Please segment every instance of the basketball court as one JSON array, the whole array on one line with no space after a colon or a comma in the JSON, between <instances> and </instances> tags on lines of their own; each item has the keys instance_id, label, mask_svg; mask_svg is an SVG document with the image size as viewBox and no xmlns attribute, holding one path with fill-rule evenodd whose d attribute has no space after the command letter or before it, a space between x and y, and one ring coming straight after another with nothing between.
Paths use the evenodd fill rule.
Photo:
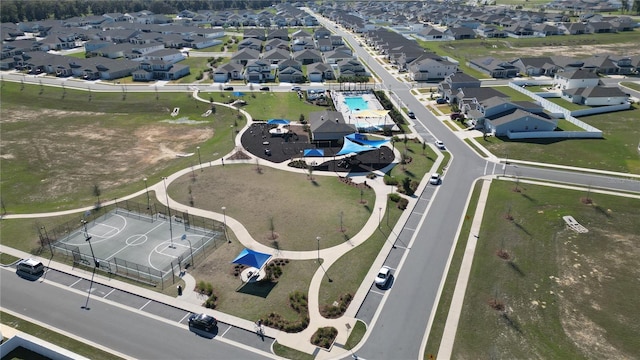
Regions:
<instances>
[{"instance_id":1,"label":"basketball court","mask_svg":"<svg viewBox=\"0 0 640 360\"><path fill-rule=\"evenodd\" d=\"M160 213L151 217L119 209L91 221L80 221L79 228L60 241L66 250L72 249L81 255L75 254L76 261L91 265L94 257L99 261L101 269L111 272L119 272L114 267L126 266L136 268L140 266L144 272L147 267L151 269L150 273L161 273L163 278L171 272L172 268L186 264L193 264L193 254L200 252L210 243L223 236L220 232L198 230L189 226L182 218L174 216L168 217Z\"/></svg>"}]
</instances>

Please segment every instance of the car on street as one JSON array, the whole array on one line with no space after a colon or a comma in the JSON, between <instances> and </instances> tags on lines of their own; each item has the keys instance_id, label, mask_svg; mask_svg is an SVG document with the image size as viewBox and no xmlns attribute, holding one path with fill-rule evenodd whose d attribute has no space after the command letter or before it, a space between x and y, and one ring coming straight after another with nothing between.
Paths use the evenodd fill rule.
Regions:
<instances>
[{"instance_id":1,"label":"car on street","mask_svg":"<svg viewBox=\"0 0 640 360\"><path fill-rule=\"evenodd\" d=\"M299 86L293 86L291 89L291 91L300 91L301 89L301 87Z\"/></svg>"},{"instance_id":2,"label":"car on street","mask_svg":"<svg viewBox=\"0 0 640 360\"><path fill-rule=\"evenodd\" d=\"M441 184L440 183L441 181L441 177L439 173L433 173L430 177L429 182L430 184L435 185Z\"/></svg>"},{"instance_id":3,"label":"car on street","mask_svg":"<svg viewBox=\"0 0 640 360\"><path fill-rule=\"evenodd\" d=\"M444 142L440 141L441 140L437 140L436 139L435 144L439 149L444 150L445 148Z\"/></svg>"},{"instance_id":4,"label":"car on street","mask_svg":"<svg viewBox=\"0 0 640 360\"><path fill-rule=\"evenodd\" d=\"M383 266L379 271L376 276L375 280L374 280L376 285L382 287L386 286L388 282L391 277L392 272L390 268L386 266Z\"/></svg>"},{"instance_id":5,"label":"car on street","mask_svg":"<svg viewBox=\"0 0 640 360\"><path fill-rule=\"evenodd\" d=\"M226 86L228 87L224 87L223 90L226 91L232 91L235 89L231 86Z\"/></svg>"},{"instance_id":6,"label":"car on street","mask_svg":"<svg viewBox=\"0 0 640 360\"><path fill-rule=\"evenodd\" d=\"M437 104L446 104L447 102L447 100L443 98L438 98L436 101Z\"/></svg>"},{"instance_id":7,"label":"car on street","mask_svg":"<svg viewBox=\"0 0 640 360\"><path fill-rule=\"evenodd\" d=\"M262 91L268 91L271 89L267 86L264 86L259 89Z\"/></svg>"},{"instance_id":8,"label":"car on street","mask_svg":"<svg viewBox=\"0 0 640 360\"><path fill-rule=\"evenodd\" d=\"M189 318L189 327L192 328L202 330L207 332L211 332L216 328L217 324L217 320L213 317L203 313L198 314L192 314Z\"/></svg>"},{"instance_id":9,"label":"car on street","mask_svg":"<svg viewBox=\"0 0 640 360\"><path fill-rule=\"evenodd\" d=\"M412 119L415 119L416 117L413 111L409 111L408 113L408 117Z\"/></svg>"}]
</instances>

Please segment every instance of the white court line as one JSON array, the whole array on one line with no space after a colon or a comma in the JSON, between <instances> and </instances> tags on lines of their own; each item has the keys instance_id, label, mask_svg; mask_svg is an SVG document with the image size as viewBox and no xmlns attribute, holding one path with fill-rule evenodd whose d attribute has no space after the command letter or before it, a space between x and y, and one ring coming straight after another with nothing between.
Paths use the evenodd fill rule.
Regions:
<instances>
[{"instance_id":1,"label":"white court line","mask_svg":"<svg viewBox=\"0 0 640 360\"><path fill-rule=\"evenodd\" d=\"M152 300L148 300L147 303L146 303L139 308L139 310L141 310L145 307L150 303L152 302Z\"/></svg>"},{"instance_id":2,"label":"white court line","mask_svg":"<svg viewBox=\"0 0 640 360\"><path fill-rule=\"evenodd\" d=\"M405 227L404 229L403 227L403 230L414 231L417 229L413 228L409 228Z\"/></svg>"},{"instance_id":3,"label":"white court line","mask_svg":"<svg viewBox=\"0 0 640 360\"><path fill-rule=\"evenodd\" d=\"M105 260L109 261L111 259L116 255L130 246L128 244L110 256L105 259ZM151 229L145 233L142 234L145 235L156 229L165 223L166 222L162 222L155 227Z\"/></svg>"}]
</instances>

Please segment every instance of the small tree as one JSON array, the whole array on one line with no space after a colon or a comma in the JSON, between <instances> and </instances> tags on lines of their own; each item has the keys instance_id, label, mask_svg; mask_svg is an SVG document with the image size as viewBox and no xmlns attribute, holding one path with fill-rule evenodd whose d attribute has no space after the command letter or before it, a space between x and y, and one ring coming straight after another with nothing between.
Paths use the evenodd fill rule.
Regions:
<instances>
[{"instance_id":1,"label":"small tree","mask_svg":"<svg viewBox=\"0 0 640 360\"><path fill-rule=\"evenodd\" d=\"M100 200L101 190L98 184L94 184L92 192L93 192L93 195L97 197L97 204L99 207L100 203Z\"/></svg>"}]
</instances>

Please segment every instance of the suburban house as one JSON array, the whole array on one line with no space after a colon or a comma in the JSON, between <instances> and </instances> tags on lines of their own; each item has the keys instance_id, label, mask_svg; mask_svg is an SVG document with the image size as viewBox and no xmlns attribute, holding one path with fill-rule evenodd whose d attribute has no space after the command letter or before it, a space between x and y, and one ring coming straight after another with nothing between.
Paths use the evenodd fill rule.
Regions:
<instances>
[{"instance_id":1,"label":"suburban house","mask_svg":"<svg viewBox=\"0 0 640 360\"><path fill-rule=\"evenodd\" d=\"M415 81L430 81L443 79L448 76L455 73L458 69L457 65L438 56L430 56L426 55L416 60L409 64L409 68L408 71L411 79Z\"/></svg>"},{"instance_id":2,"label":"suburban house","mask_svg":"<svg viewBox=\"0 0 640 360\"><path fill-rule=\"evenodd\" d=\"M589 87L571 88L562 90L562 98L570 102L590 106L600 106L624 104L628 102L629 100L626 94L617 87L608 87L597 86L593 87Z\"/></svg>"},{"instance_id":3,"label":"suburban house","mask_svg":"<svg viewBox=\"0 0 640 360\"><path fill-rule=\"evenodd\" d=\"M553 60L549 57L521 57L510 62L517 67L519 72L528 76L553 76L558 69L558 66L554 64Z\"/></svg>"},{"instance_id":4,"label":"suburban house","mask_svg":"<svg viewBox=\"0 0 640 360\"><path fill-rule=\"evenodd\" d=\"M513 78L518 74L519 70L518 68L509 62L491 57L482 57L484 58L474 59L469 61L468 64L471 67L475 69L485 73L494 78Z\"/></svg>"},{"instance_id":5,"label":"suburban house","mask_svg":"<svg viewBox=\"0 0 640 360\"><path fill-rule=\"evenodd\" d=\"M502 97L493 97L480 101L478 101L465 105L465 112L469 118L475 119L476 126L483 128L486 133L492 133L497 136L509 136L510 133L549 131L554 131L557 126L558 119L554 119L544 112L542 107L534 103L527 101L514 102Z\"/></svg>"},{"instance_id":6,"label":"suburban house","mask_svg":"<svg viewBox=\"0 0 640 360\"><path fill-rule=\"evenodd\" d=\"M309 113L309 124L311 132L311 141L337 141L343 139L344 136L358 132L355 125L345 123L345 121L341 112L324 110L326 111L314 112Z\"/></svg>"},{"instance_id":7,"label":"suburban house","mask_svg":"<svg viewBox=\"0 0 640 360\"><path fill-rule=\"evenodd\" d=\"M553 86L561 90L568 89L584 87L594 87L600 85L600 79L596 73L580 69L572 70L559 72L555 74L553 81Z\"/></svg>"},{"instance_id":8,"label":"suburban house","mask_svg":"<svg viewBox=\"0 0 640 360\"><path fill-rule=\"evenodd\" d=\"M307 66L307 75L308 81L313 82L322 82L326 80L331 80L336 79L332 68L330 65L323 63L315 63Z\"/></svg>"},{"instance_id":9,"label":"suburban house","mask_svg":"<svg viewBox=\"0 0 640 360\"><path fill-rule=\"evenodd\" d=\"M262 59L255 59L247 62L244 71L244 79L249 83L259 83L269 81L275 80L275 72L272 73L270 63Z\"/></svg>"},{"instance_id":10,"label":"suburban house","mask_svg":"<svg viewBox=\"0 0 640 360\"><path fill-rule=\"evenodd\" d=\"M449 75L445 77L445 79L438 84L438 93L445 99L452 99L455 94L461 88L481 88L481 81L472 76L462 72L457 72Z\"/></svg>"},{"instance_id":11,"label":"suburban house","mask_svg":"<svg viewBox=\"0 0 640 360\"><path fill-rule=\"evenodd\" d=\"M231 80L240 80L243 78L244 68L243 64L233 63L228 63L219 67L214 71L213 76L213 81L216 83L223 83L227 82Z\"/></svg>"}]
</instances>

